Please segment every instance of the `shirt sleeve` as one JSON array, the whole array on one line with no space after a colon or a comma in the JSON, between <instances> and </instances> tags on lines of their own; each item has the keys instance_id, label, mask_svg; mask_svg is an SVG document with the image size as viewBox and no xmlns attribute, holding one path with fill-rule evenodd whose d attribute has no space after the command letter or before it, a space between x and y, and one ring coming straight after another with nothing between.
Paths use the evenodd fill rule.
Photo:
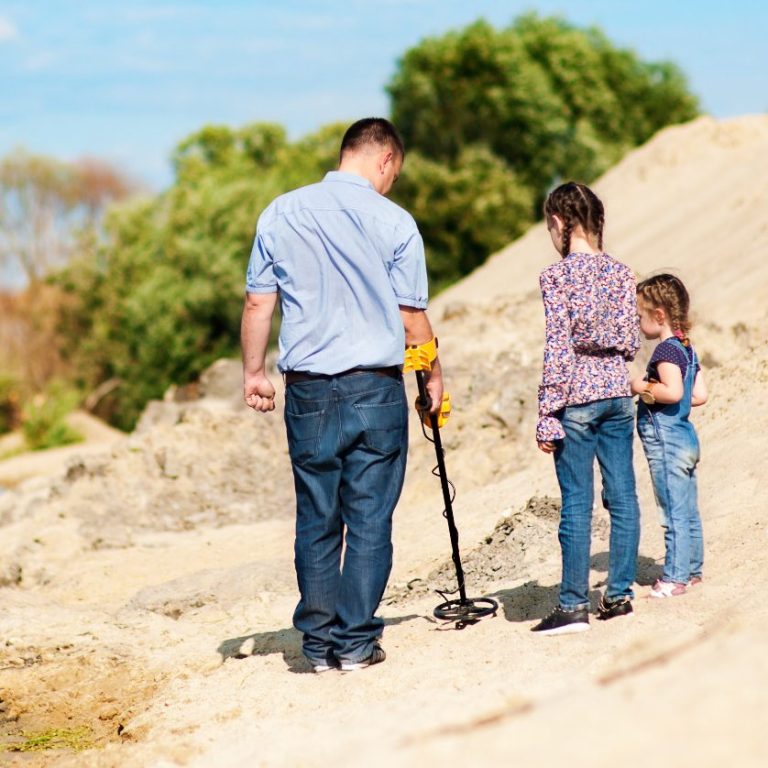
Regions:
<instances>
[{"instance_id":1,"label":"shirt sleeve","mask_svg":"<svg viewBox=\"0 0 768 768\"><path fill-rule=\"evenodd\" d=\"M663 362L673 363L679 367L684 377L689 363L685 353L675 342L664 341L657 346L652 355L650 362L654 364L657 371L658 363Z\"/></svg>"},{"instance_id":2,"label":"shirt sleeve","mask_svg":"<svg viewBox=\"0 0 768 768\"><path fill-rule=\"evenodd\" d=\"M246 292L251 293L274 293L279 289L274 269L273 251L274 235L274 222L275 218L272 209L268 208L263 212L258 221L256 233L246 273Z\"/></svg>"},{"instance_id":3,"label":"shirt sleeve","mask_svg":"<svg viewBox=\"0 0 768 768\"><path fill-rule=\"evenodd\" d=\"M556 277L545 272L539 277L545 313L546 336L543 365L542 381L538 391L539 413L536 435L537 442L561 439L566 436L561 423L554 414L566 406L571 383L574 363L574 353L571 340L570 321L566 296Z\"/></svg>"},{"instance_id":4,"label":"shirt sleeve","mask_svg":"<svg viewBox=\"0 0 768 768\"><path fill-rule=\"evenodd\" d=\"M619 342L617 349L628 362L633 361L641 344L639 322L637 308L637 285L635 277L630 269L626 268L616 313L618 338Z\"/></svg>"},{"instance_id":5,"label":"shirt sleeve","mask_svg":"<svg viewBox=\"0 0 768 768\"><path fill-rule=\"evenodd\" d=\"M398 226L394 258L389 269L389 276L392 287L399 304L419 309L426 309L428 301L428 285L425 254L423 241L414 220L410 216L407 226Z\"/></svg>"}]
</instances>

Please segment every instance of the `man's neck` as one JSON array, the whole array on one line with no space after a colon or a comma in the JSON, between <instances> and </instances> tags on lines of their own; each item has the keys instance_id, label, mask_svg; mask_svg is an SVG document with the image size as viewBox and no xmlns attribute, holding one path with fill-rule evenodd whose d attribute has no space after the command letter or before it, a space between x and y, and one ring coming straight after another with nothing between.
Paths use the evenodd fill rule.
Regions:
<instances>
[{"instance_id":1,"label":"man's neck","mask_svg":"<svg viewBox=\"0 0 768 768\"><path fill-rule=\"evenodd\" d=\"M370 167L370 163L366 163L359 158L351 158L343 160L339 165L338 171L355 175L360 177L368 181L375 186L375 170Z\"/></svg>"}]
</instances>

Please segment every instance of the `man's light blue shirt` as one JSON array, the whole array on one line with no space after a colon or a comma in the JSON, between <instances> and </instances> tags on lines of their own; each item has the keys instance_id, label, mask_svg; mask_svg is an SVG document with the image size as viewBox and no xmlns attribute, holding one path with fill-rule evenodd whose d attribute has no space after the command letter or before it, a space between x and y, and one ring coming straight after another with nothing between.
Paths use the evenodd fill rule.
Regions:
<instances>
[{"instance_id":1,"label":"man's light blue shirt","mask_svg":"<svg viewBox=\"0 0 768 768\"><path fill-rule=\"evenodd\" d=\"M329 172L322 181L277 197L261 214L247 272L247 293L271 293L279 290L282 315L278 367L281 371L303 371L321 374L333 374L358 367L383 367L403 364L405 340L399 305L422 309L427 308L427 276L423 242L412 216L377 192L369 181L352 173Z\"/></svg>"}]
</instances>

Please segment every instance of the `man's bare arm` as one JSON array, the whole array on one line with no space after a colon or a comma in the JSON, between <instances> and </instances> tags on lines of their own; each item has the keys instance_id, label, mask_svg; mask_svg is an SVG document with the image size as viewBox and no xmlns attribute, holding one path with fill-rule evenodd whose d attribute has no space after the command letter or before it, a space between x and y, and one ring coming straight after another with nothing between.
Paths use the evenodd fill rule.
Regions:
<instances>
[{"instance_id":1,"label":"man's bare arm","mask_svg":"<svg viewBox=\"0 0 768 768\"><path fill-rule=\"evenodd\" d=\"M264 412L274 410L275 389L265 372L265 362L272 317L277 301L278 294L276 292L261 294L246 294L241 322L241 341L243 364L244 396L246 404L258 411Z\"/></svg>"}]
</instances>

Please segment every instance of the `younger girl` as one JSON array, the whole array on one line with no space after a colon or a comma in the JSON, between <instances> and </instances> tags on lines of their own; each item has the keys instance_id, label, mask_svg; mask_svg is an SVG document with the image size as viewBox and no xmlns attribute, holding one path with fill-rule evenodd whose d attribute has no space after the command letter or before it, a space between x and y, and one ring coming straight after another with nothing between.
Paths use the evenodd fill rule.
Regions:
<instances>
[{"instance_id":1,"label":"younger girl","mask_svg":"<svg viewBox=\"0 0 768 768\"><path fill-rule=\"evenodd\" d=\"M541 272L540 281L546 319L546 339L536 439L541 450L553 454L562 500L559 536L562 553L562 580L557 608L531 630L543 634L559 634L589 630L589 578L592 510L594 501L594 463L597 458L603 481L603 502L611 518L609 565L606 591L598 607L598 619L631 615L639 536L639 513L632 460L634 416L627 362L633 359L640 343L636 304L636 283L632 270L603 251L604 208L601 200L586 186L571 182L556 188L546 199L544 211L552 242L562 259Z\"/></svg>"},{"instance_id":2,"label":"younger girl","mask_svg":"<svg viewBox=\"0 0 768 768\"><path fill-rule=\"evenodd\" d=\"M687 336L690 325L688 318L689 298L687 290L678 278L669 274L659 274L638 284L638 307L641 331L647 339L659 339L644 377L632 380L632 391L642 399L638 407L637 428L649 465L656 501L662 515L666 553L663 574L653 587L649 596L657 598L678 596L686 593L686 587L700 583L702 576L703 550L702 529L697 500L696 467L699 460L699 442L694 428L688 418L692 407L705 404L707 392L696 354Z\"/></svg>"}]
</instances>

